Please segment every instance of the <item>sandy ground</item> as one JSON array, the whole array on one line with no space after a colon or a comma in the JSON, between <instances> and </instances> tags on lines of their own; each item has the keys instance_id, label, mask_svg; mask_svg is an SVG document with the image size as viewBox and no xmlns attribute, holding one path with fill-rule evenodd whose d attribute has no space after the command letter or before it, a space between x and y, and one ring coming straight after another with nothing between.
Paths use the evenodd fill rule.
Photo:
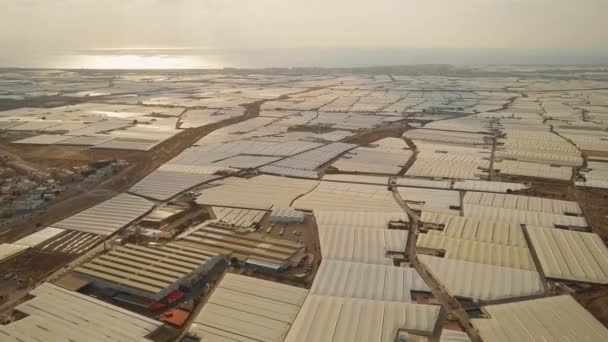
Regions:
<instances>
[{"instance_id":1,"label":"sandy ground","mask_svg":"<svg viewBox=\"0 0 608 342\"><path fill-rule=\"evenodd\" d=\"M604 287L582 292L574 295L574 298L588 310L592 313L594 317L598 319L603 324L608 328L608 287Z\"/></svg>"}]
</instances>

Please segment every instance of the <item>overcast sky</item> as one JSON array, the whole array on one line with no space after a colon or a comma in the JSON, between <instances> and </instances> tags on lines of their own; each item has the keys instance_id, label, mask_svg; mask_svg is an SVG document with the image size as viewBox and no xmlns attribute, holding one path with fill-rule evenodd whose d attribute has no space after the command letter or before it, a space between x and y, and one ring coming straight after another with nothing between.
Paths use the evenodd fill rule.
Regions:
<instances>
[{"instance_id":1,"label":"overcast sky","mask_svg":"<svg viewBox=\"0 0 608 342\"><path fill-rule=\"evenodd\" d=\"M0 49L51 48L167 47L236 48L303 48L308 47L371 48L375 47L394 48L608 48L608 0L0 0Z\"/></svg>"}]
</instances>

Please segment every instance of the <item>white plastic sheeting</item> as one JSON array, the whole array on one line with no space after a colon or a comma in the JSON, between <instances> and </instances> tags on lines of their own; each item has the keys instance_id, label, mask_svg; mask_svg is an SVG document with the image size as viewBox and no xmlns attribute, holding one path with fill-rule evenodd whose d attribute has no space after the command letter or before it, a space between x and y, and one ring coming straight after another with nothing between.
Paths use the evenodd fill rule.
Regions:
<instances>
[{"instance_id":1,"label":"white plastic sheeting","mask_svg":"<svg viewBox=\"0 0 608 342\"><path fill-rule=\"evenodd\" d=\"M287 168L307 170L311 171L316 169L322 165L335 158L344 152L356 147L358 145L342 143L334 143L320 147L316 149L301 153L277 162L270 165Z\"/></svg>"},{"instance_id":2,"label":"white plastic sheeting","mask_svg":"<svg viewBox=\"0 0 608 342\"><path fill-rule=\"evenodd\" d=\"M161 322L146 317L82 294L64 289L49 283L43 283L29 293L35 297L16 307L15 309L28 315L22 319L0 327L0 336L9 336L9 340L26 341L38 340L43 341L64 340L83 341L90 340L92 337L110 341L149 341L145 337L162 326Z\"/></svg>"},{"instance_id":3,"label":"white plastic sheeting","mask_svg":"<svg viewBox=\"0 0 608 342\"><path fill-rule=\"evenodd\" d=\"M527 229L532 245L546 277L551 278L602 284L608 284L608 249L598 234L557 229L528 226Z\"/></svg>"},{"instance_id":4,"label":"white plastic sheeting","mask_svg":"<svg viewBox=\"0 0 608 342\"><path fill-rule=\"evenodd\" d=\"M319 183L315 181L265 175L249 178L251 179L235 178L229 178L221 185L211 188L203 190L197 199L197 203L207 205L269 210L274 206L285 208L290 206L294 199L312 190Z\"/></svg>"},{"instance_id":5,"label":"white plastic sheeting","mask_svg":"<svg viewBox=\"0 0 608 342\"><path fill-rule=\"evenodd\" d=\"M361 184L321 181L319 185L311 192L299 198L294 202L293 207L305 210L320 210L374 212L378 211L385 212L398 212L402 210L395 201L391 192L384 186Z\"/></svg>"},{"instance_id":6,"label":"white plastic sheeting","mask_svg":"<svg viewBox=\"0 0 608 342\"><path fill-rule=\"evenodd\" d=\"M130 193L136 194L141 196L158 200L166 200L176 196L189 189L201 184L209 182L221 177L207 174L164 170L161 168L154 171L129 189Z\"/></svg>"},{"instance_id":7,"label":"white plastic sheeting","mask_svg":"<svg viewBox=\"0 0 608 342\"><path fill-rule=\"evenodd\" d=\"M337 228L321 230L319 233L321 252L323 260L338 260L374 264L393 265L393 259L388 256L388 252L404 253L405 249L408 232L404 230L390 230L355 228Z\"/></svg>"},{"instance_id":8,"label":"white plastic sheeting","mask_svg":"<svg viewBox=\"0 0 608 342\"><path fill-rule=\"evenodd\" d=\"M149 211L153 208L153 203L147 200L137 196L126 194L121 194L102 203L92 207L61 221L53 224L54 227L64 229L91 233L101 235L110 235L126 226Z\"/></svg>"},{"instance_id":9,"label":"white plastic sheeting","mask_svg":"<svg viewBox=\"0 0 608 342\"><path fill-rule=\"evenodd\" d=\"M407 187L397 187L398 192L402 199L407 203L409 207L415 210L452 213L459 214L459 210L461 206L460 197L460 193L456 191L435 189L431 189Z\"/></svg>"},{"instance_id":10,"label":"white plastic sheeting","mask_svg":"<svg viewBox=\"0 0 608 342\"><path fill-rule=\"evenodd\" d=\"M408 216L402 212L364 212L342 211L337 211L315 210L314 213L319 231L328 230L339 228L349 229L353 228L374 229L388 229L389 223L392 222L408 222L409 220Z\"/></svg>"},{"instance_id":11,"label":"white plastic sheeting","mask_svg":"<svg viewBox=\"0 0 608 342\"><path fill-rule=\"evenodd\" d=\"M305 289L240 275L232 274L226 274L193 322L189 329L189 333L196 335L206 341L222 341L226 340L278 342L283 341L302 305L308 293Z\"/></svg>"},{"instance_id":12,"label":"white plastic sheeting","mask_svg":"<svg viewBox=\"0 0 608 342\"><path fill-rule=\"evenodd\" d=\"M372 341L385 342L393 342L399 329L403 329L429 333L433 331L439 312L440 306L405 303L384 302L356 299L309 295L301 309L285 341L290 342L316 342L320 341L335 342L349 341L364 342Z\"/></svg>"},{"instance_id":13,"label":"white plastic sheeting","mask_svg":"<svg viewBox=\"0 0 608 342\"><path fill-rule=\"evenodd\" d=\"M465 207L470 204L500 208L544 212L554 214L568 214L581 215L582 211L578 203L571 201L558 200L545 198L517 195L492 193L472 192L467 192L463 199Z\"/></svg>"},{"instance_id":14,"label":"white plastic sheeting","mask_svg":"<svg viewBox=\"0 0 608 342\"><path fill-rule=\"evenodd\" d=\"M28 246L17 244L2 243L1 245L0 243L0 262L11 258L23 252L29 248Z\"/></svg>"},{"instance_id":15,"label":"white plastic sheeting","mask_svg":"<svg viewBox=\"0 0 608 342\"><path fill-rule=\"evenodd\" d=\"M487 306L483 309L489 313L490 318L481 318L472 320L473 325L478 329L483 340L495 342L510 342L514 341L529 342L540 341L569 342L573 341L588 342L608 341L608 329L570 295L557 296L519 302Z\"/></svg>"},{"instance_id":16,"label":"white plastic sheeting","mask_svg":"<svg viewBox=\"0 0 608 342\"><path fill-rule=\"evenodd\" d=\"M314 295L320 295L338 297L370 299L371 300L395 302L411 302L411 291L430 291L415 269L411 268L367 264L328 260L324 260L316 274L310 293Z\"/></svg>"},{"instance_id":17,"label":"white plastic sheeting","mask_svg":"<svg viewBox=\"0 0 608 342\"><path fill-rule=\"evenodd\" d=\"M536 271L530 271L451 259L436 257L428 255L418 255L419 259L426 265L434 276L438 280L446 287L451 294L457 297L486 301L490 301L537 296L542 296L544 292L543 284L539 275Z\"/></svg>"},{"instance_id":18,"label":"white plastic sheeting","mask_svg":"<svg viewBox=\"0 0 608 342\"><path fill-rule=\"evenodd\" d=\"M31 234L19 240L14 242L13 244L31 247L35 247L41 244L47 240L51 239L56 236L66 231L63 229L51 227L47 227L37 232Z\"/></svg>"}]
</instances>

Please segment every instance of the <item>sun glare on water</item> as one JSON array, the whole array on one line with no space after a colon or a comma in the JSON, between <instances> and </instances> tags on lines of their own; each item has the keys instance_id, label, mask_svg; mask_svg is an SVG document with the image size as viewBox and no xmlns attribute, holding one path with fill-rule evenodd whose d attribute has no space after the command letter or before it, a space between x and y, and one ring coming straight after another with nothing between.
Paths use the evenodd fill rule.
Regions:
<instances>
[{"instance_id":1,"label":"sun glare on water","mask_svg":"<svg viewBox=\"0 0 608 342\"><path fill-rule=\"evenodd\" d=\"M192 64L188 57L184 56L152 55L142 55L129 54L125 55L92 55L82 56L83 60L80 64L83 68L92 69L178 69L191 68Z\"/></svg>"}]
</instances>

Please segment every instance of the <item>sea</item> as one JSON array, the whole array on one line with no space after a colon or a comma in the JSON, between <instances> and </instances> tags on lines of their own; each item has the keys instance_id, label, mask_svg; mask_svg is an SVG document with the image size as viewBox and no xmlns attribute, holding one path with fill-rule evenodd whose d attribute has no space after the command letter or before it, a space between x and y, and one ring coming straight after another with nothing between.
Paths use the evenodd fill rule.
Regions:
<instances>
[{"instance_id":1,"label":"sea","mask_svg":"<svg viewBox=\"0 0 608 342\"><path fill-rule=\"evenodd\" d=\"M608 49L413 49L409 48L381 49L340 49L217 49L189 48L139 48L98 48L92 49L5 51L0 54L0 68L49 68L72 69L212 69L235 68L277 68L310 67L339 68L436 64L447 64L457 66L498 65L608 65Z\"/></svg>"}]
</instances>

